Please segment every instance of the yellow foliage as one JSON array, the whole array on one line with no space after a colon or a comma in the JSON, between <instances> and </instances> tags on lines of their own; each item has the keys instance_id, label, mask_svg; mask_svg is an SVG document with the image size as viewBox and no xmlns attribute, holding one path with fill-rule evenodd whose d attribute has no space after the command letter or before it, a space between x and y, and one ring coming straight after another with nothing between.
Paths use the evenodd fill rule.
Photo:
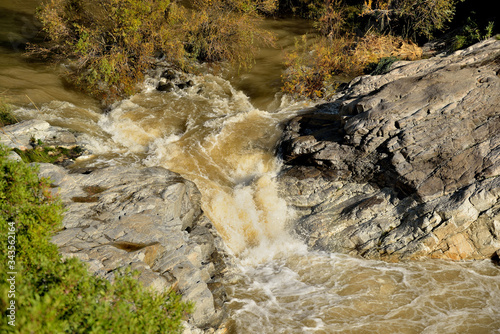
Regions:
<instances>
[{"instance_id":1,"label":"yellow foliage","mask_svg":"<svg viewBox=\"0 0 500 334\"><path fill-rule=\"evenodd\" d=\"M385 35L368 34L362 38L344 36L335 38L319 37L312 43L308 42L305 36L296 43L295 51L287 55L285 64L288 68L282 77L283 83L283 91L297 97L301 96L313 99L322 98L328 98L332 91L337 85L334 78L338 75L352 77L363 74L363 70L369 63L376 63L383 58L394 56L400 59L416 60L422 56L422 50L415 44L404 40L400 37Z\"/></svg>"},{"instance_id":2,"label":"yellow foliage","mask_svg":"<svg viewBox=\"0 0 500 334\"><path fill-rule=\"evenodd\" d=\"M262 19L252 2L234 0L212 1L208 5L206 0L195 0L195 10L190 11L185 8L182 29L185 36L185 47L192 56L202 61L212 62L225 60L242 67L247 68L251 67L255 55L260 45L273 45L275 39L271 33L258 27Z\"/></svg>"},{"instance_id":3,"label":"yellow foliage","mask_svg":"<svg viewBox=\"0 0 500 334\"><path fill-rule=\"evenodd\" d=\"M283 91L297 97L302 96L314 99L328 97L326 87L334 84L333 76L340 74L356 75L361 72L361 69L352 56L352 50L355 39L349 36L345 36L336 38L319 37L313 43L309 43L306 36L303 36L302 40L296 43L295 51L286 55L285 65L289 68L282 77L283 83Z\"/></svg>"},{"instance_id":4,"label":"yellow foliage","mask_svg":"<svg viewBox=\"0 0 500 334\"><path fill-rule=\"evenodd\" d=\"M56 60L71 60L70 81L83 90L107 103L134 93L142 80L145 70L152 66L155 61L155 55L162 54L165 60L178 67L185 69L192 61L228 61L239 66L250 67L259 43L273 44L273 36L258 27L261 18L258 11L271 10L277 5L276 0L193 0L188 8L166 0L46 0L37 12L47 39L46 45L32 45L31 54L51 57Z\"/></svg>"},{"instance_id":5,"label":"yellow foliage","mask_svg":"<svg viewBox=\"0 0 500 334\"><path fill-rule=\"evenodd\" d=\"M394 56L401 59L410 60L415 60L421 58L423 50L411 41L406 41L402 38L389 35L368 34L358 41L353 55L357 62L365 66L370 63L378 62L382 58Z\"/></svg>"}]
</instances>

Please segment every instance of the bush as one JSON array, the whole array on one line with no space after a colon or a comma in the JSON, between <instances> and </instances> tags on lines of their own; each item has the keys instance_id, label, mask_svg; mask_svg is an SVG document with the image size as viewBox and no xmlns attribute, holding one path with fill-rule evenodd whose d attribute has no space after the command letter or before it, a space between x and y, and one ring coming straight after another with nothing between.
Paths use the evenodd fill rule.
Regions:
<instances>
[{"instance_id":1,"label":"bush","mask_svg":"<svg viewBox=\"0 0 500 334\"><path fill-rule=\"evenodd\" d=\"M353 56L356 60L363 68L370 63L378 63L382 58L395 57L404 60L415 60L421 58L422 54L422 51L420 47L414 43L397 36L376 34L368 34L358 40L356 46L353 52Z\"/></svg>"},{"instance_id":2,"label":"bush","mask_svg":"<svg viewBox=\"0 0 500 334\"><path fill-rule=\"evenodd\" d=\"M360 72L360 68L353 58L351 50L353 46L354 40L350 37L341 37L334 39L324 37L320 37L312 43L308 42L307 38L305 35L301 40L297 40L295 50L286 55L285 66L288 68L282 76L283 86L283 91L295 97L305 97L313 99L329 97L326 88L331 85L335 85L334 76L342 74L347 75L355 75Z\"/></svg>"},{"instance_id":3,"label":"bush","mask_svg":"<svg viewBox=\"0 0 500 334\"><path fill-rule=\"evenodd\" d=\"M365 1L363 14L373 17L379 23L381 31L390 31L401 36L415 40L418 36L422 36L428 39L432 38L434 32L438 30L445 30L446 24L452 20L455 14L456 5L459 0L369 0Z\"/></svg>"},{"instance_id":4,"label":"bush","mask_svg":"<svg viewBox=\"0 0 500 334\"><path fill-rule=\"evenodd\" d=\"M467 47L482 40L488 39L493 36L494 26L494 22L490 21L484 29L481 29L475 20L468 16L466 24L462 28L460 34L454 37L452 46L452 50L457 50L462 48Z\"/></svg>"},{"instance_id":5,"label":"bush","mask_svg":"<svg viewBox=\"0 0 500 334\"><path fill-rule=\"evenodd\" d=\"M7 159L8 149L0 145L0 227L2 252L0 252L0 309L2 313L1 332L6 333L154 333L180 333L182 329L181 320L192 307L180 301L180 297L172 292L155 293L144 289L130 272L124 271L112 284L107 280L90 275L83 264L75 259L62 260L55 245L50 242L51 235L61 227L63 208L61 202L51 194L49 182L38 178L36 168L23 163ZM9 306L15 301L15 327L8 324ZM15 277L13 288L7 279Z\"/></svg>"},{"instance_id":6,"label":"bush","mask_svg":"<svg viewBox=\"0 0 500 334\"><path fill-rule=\"evenodd\" d=\"M314 25L321 35L326 36L335 37L339 37L343 33L349 32L345 30L346 21L345 18L345 13L346 7L342 5L341 0L328 0L325 4L321 11L321 14Z\"/></svg>"},{"instance_id":7,"label":"bush","mask_svg":"<svg viewBox=\"0 0 500 334\"><path fill-rule=\"evenodd\" d=\"M353 77L370 72L374 69L366 69L369 64L377 63L382 59L390 57L401 59L415 60L421 57L422 51L418 46L399 37L387 35L368 34L362 38L344 36L335 38L329 37L318 37L314 43L308 43L306 38L296 44L295 50L287 55L285 64L288 68L282 77L283 83L283 91L296 97L301 96L314 99L321 98L328 98L335 90L338 85L336 81L336 76Z\"/></svg>"},{"instance_id":8,"label":"bush","mask_svg":"<svg viewBox=\"0 0 500 334\"><path fill-rule=\"evenodd\" d=\"M390 57L385 57L380 59L379 62L373 63L368 64L365 69L365 72L370 74L371 75L381 75L387 73L394 62L395 62L401 59L392 56Z\"/></svg>"},{"instance_id":9,"label":"bush","mask_svg":"<svg viewBox=\"0 0 500 334\"><path fill-rule=\"evenodd\" d=\"M47 0L38 11L37 16L41 22L47 41L44 45L31 45L29 54L53 58L58 61L70 61L69 79L78 87L109 104L119 98L133 94L137 89L137 84L143 81L145 70L154 65L156 55L161 55L174 66L186 69L191 60L214 61L228 60L248 67L256 50L256 43L260 41L268 42L272 40L269 34L257 28L260 18L259 11L272 10L273 1L267 0L258 2L245 0L196 0L191 9L179 6L167 0Z\"/></svg>"},{"instance_id":10,"label":"bush","mask_svg":"<svg viewBox=\"0 0 500 334\"><path fill-rule=\"evenodd\" d=\"M179 17L185 18L182 25L186 49L190 56L204 62L213 62L228 61L233 64L247 69L251 67L256 53L260 45L273 45L274 39L273 35L258 27L262 20L258 8L272 10L272 4L260 3L241 0L222 0L216 1L195 0L193 3L194 9L177 8Z\"/></svg>"},{"instance_id":11,"label":"bush","mask_svg":"<svg viewBox=\"0 0 500 334\"><path fill-rule=\"evenodd\" d=\"M183 57L182 42L178 39L173 26L168 23L169 0L98 0L48 0L39 9L37 14L48 40L47 45L31 47L31 52L39 55L50 56L58 60L71 60L70 81L90 94L108 102L120 97L129 95L135 92L137 83L142 81L144 70L150 66L155 52L163 52L173 61L177 61Z\"/></svg>"},{"instance_id":12,"label":"bush","mask_svg":"<svg viewBox=\"0 0 500 334\"><path fill-rule=\"evenodd\" d=\"M10 105L8 105L5 101L0 98L0 127L1 127L12 124L17 123L17 119L14 116L11 109Z\"/></svg>"},{"instance_id":13,"label":"bush","mask_svg":"<svg viewBox=\"0 0 500 334\"><path fill-rule=\"evenodd\" d=\"M386 58L415 60L421 57L422 51L416 44L403 38L378 32L374 29L370 29L367 33L357 34L363 30L360 23L354 23L355 19L364 14L352 1L342 0L328 0L317 6L315 1L309 2L317 9L318 16L315 25L319 35L310 43L304 35L303 40L297 42L294 50L286 55L285 60L286 72L282 75L283 91L296 97L300 96L314 99L321 98L329 98L335 91L339 84L339 79L344 80L363 74L372 72L374 68L366 68L370 65L378 64L380 60ZM388 12L390 2L378 1L374 4L370 1L365 6L365 12L374 5L379 9ZM382 25L381 30L385 30Z\"/></svg>"}]
</instances>

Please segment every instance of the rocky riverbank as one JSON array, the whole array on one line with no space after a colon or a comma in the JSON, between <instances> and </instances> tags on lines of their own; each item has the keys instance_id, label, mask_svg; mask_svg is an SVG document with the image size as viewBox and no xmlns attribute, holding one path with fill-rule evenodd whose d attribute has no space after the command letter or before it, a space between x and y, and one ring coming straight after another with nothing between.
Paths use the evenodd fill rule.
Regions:
<instances>
[{"instance_id":1,"label":"rocky riverbank","mask_svg":"<svg viewBox=\"0 0 500 334\"><path fill-rule=\"evenodd\" d=\"M286 126L279 149L286 165L280 176L281 193L297 211L299 218L294 224L294 229L312 248L392 261L425 257L453 259L479 259L495 257L500 245L500 40L490 39L458 52L413 62L396 62L385 75L358 77L330 103L322 105L291 120Z\"/></svg>"},{"instance_id":2,"label":"rocky riverbank","mask_svg":"<svg viewBox=\"0 0 500 334\"><path fill-rule=\"evenodd\" d=\"M201 195L194 184L175 173L159 167L149 168L121 166L98 169L69 169L53 164L41 163L39 175L53 180L53 193L58 194L65 206L63 229L51 239L59 248L64 257L76 257L87 263L90 271L112 280L117 271L129 267L140 272L138 279L147 287L158 290L173 288L182 295L184 299L195 303L195 309L188 322L185 333L223 333L227 312L225 307L226 293L223 281L230 259L222 240L209 219L203 212L200 206ZM77 144L77 135L65 129L54 127L43 121L31 120L5 127L2 143L21 150L33 149L31 142L36 138L57 146L72 146Z\"/></svg>"}]
</instances>

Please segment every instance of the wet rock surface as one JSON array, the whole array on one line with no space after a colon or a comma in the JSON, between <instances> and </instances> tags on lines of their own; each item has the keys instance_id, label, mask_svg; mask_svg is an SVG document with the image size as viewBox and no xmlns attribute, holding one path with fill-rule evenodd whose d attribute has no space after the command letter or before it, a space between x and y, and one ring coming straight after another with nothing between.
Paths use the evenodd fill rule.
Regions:
<instances>
[{"instance_id":1,"label":"wet rock surface","mask_svg":"<svg viewBox=\"0 0 500 334\"><path fill-rule=\"evenodd\" d=\"M188 78L188 76L178 71L171 69L167 69L161 73L156 89L162 92L171 92L177 89L182 90L193 86L194 82ZM157 76L153 73L151 73L152 76Z\"/></svg>"},{"instance_id":2,"label":"wet rock surface","mask_svg":"<svg viewBox=\"0 0 500 334\"><path fill-rule=\"evenodd\" d=\"M493 257L500 248L500 72L500 41L491 39L452 54L413 62L396 62L386 75L360 77L353 80L347 89L338 95L336 100L294 118L286 125L280 146L280 151L287 166L280 175L281 193L300 215L294 228L312 248L360 255L370 258L393 260L426 257L456 259L480 259Z\"/></svg>"},{"instance_id":3,"label":"wet rock surface","mask_svg":"<svg viewBox=\"0 0 500 334\"><path fill-rule=\"evenodd\" d=\"M171 288L182 294L184 299L195 302L195 310L189 321L187 332L205 332L198 329L204 329L213 332L226 319L225 300L226 296L221 282L226 270L224 244L210 221L203 213L200 207L200 194L195 185L174 173L162 168L110 167L83 174L70 172L66 169L50 164L40 164L40 176L50 178L54 184L53 191L59 194L67 210L63 221L64 229L55 235L52 241L58 246L64 257L76 257L87 263L90 271L110 279L122 268L129 267L140 272L139 280L147 287L159 290Z\"/></svg>"}]
</instances>

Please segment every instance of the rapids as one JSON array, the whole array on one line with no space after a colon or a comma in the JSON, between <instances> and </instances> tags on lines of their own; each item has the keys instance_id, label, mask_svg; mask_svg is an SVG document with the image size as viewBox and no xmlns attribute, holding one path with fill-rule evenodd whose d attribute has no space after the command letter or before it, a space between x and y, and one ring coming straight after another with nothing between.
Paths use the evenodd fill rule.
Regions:
<instances>
[{"instance_id":1,"label":"rapids","mask_svg":"<svg viewBox=\"0 0 500 334\"><path fill-rule=\"evenodd\" d=\"M279 78L281 71L281 51L292 46L295 37L309 30L309 25L297 20L270 20L265 24L278 35L281 49L263 49L252 72L230 75L226 79L210 74L193 76L194 87L167 93L154 90L157 78L148 78L139 94L115 104L108 113L102 113L95 101L66 87L57 74L58 70L45 64L30 62L21 57L20 45L35 38L32 12L37 1L18 1L0 0L0 92L14 103L16 116L21 119L36 118L83 133L79 138L93 154L78 162L74 167L125 164L141 166L162 166L179 173L197 184L203 196L203 208L217 227L229 248L237 257L238 271L229 283L230 333L499 333L500 326L500 270L488 261L464 262L428 261L395 264L361 259L339 254L329 254L309 251L301 242L288 233L287 225L295 215L279 197L275 180L281 166L274 150L284 122L313 104L291 101L279 93Z\"/></svg>"}]
</instances>

